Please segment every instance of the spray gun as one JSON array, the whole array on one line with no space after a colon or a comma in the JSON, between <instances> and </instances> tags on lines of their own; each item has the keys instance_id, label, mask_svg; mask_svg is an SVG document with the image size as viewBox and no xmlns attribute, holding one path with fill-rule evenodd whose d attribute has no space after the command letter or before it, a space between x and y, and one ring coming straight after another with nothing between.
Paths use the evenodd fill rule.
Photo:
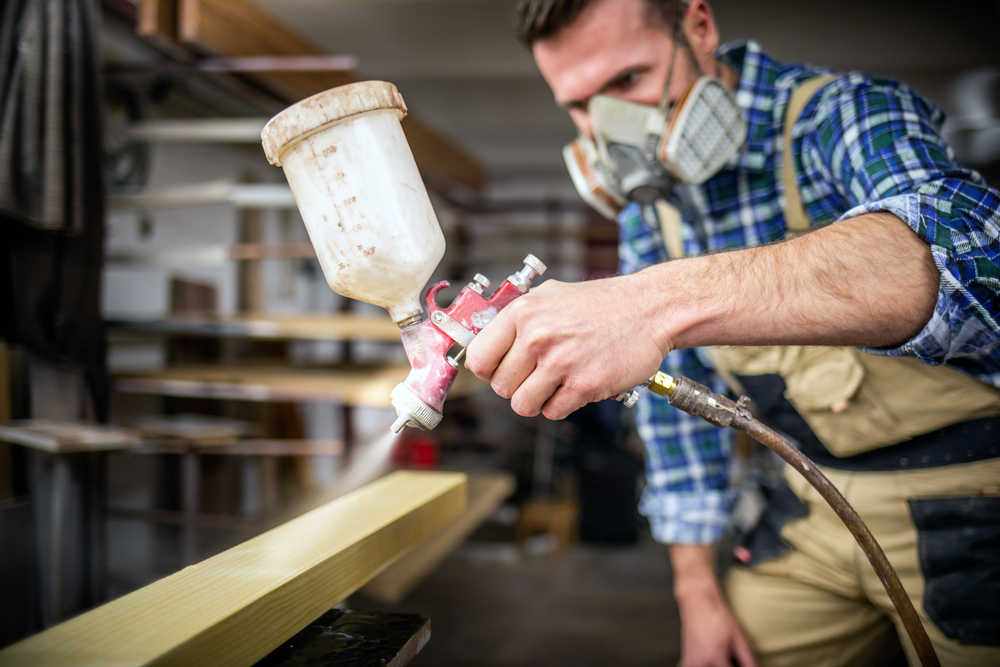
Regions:
<instances>
[{"instance_id":1,"label":"spray gun","mask_svg":"<svg viewBox=\"0 0 1000 667\"><path fill-rule=\"evenodd\" d=\"M546 266L530 253L525 259L523 268L506 279L488 299L483 295L492 283L480 273L463 289L448 308L442 309L436 304L436 295L450 284L445 280L429 288L425 301L430 315L429 319L406 326L401 331L404 348L412 368L406 380L392 390L391 399L398 416L391 428L396 433L407 425L431 430L438 424L442 416L442 406L458 372L458 362L473 339L502 309L518 297L528 292L533 278L544 273ZM453 357L447 354L456 344L459 349Z\"/></svg>"},{"instance_id":2,"label":"spray gun","mask_svg":"<svg viewBox=\"0 0 1000 667\"><path fill-rule=\"evenodd\" d=\"M450 283L441 281L430 288L425 298L426 314L418 296L444 254L445 240L399 121L406 115L406 105L393 84L371 80L334 88L297 103L272 118L262 132L263 147L271 164L282 166L329 285L337 294L385 307L398 327L412 371L389 395L398 417L391 430L398 432L406 425L432 430L441 420L443 403L457 375L459 359L476 335L510 302L529 291L532 279L546 270L544 264L529 254L522 269L509 276L488 298L483 295L491 282L478 273L448 308L440 308L435 296Z\"/></svg>"}]
</instances>

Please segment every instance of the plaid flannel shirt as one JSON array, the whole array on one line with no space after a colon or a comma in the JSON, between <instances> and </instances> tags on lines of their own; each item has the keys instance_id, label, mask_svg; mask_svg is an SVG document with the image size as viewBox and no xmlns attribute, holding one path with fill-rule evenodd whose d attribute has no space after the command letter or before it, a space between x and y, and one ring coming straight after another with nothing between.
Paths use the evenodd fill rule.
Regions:
<instances>
[{"instance_id":1,"label":"plaid flannel shirt","mask_svg":"<svg viewBox=\"0 0 1000 667\"><path fill-rule=\"evenodd\" d=\"M866 351L878 354L916 357L929 364L947 363L1000 387L1000 330L996 324L1000 305L1000 197L975 172L961 168L939 134L944 113L903 84L850 72L828 83L807 105L793 130L793 155L802 202L815 226L877 211L895 213L929 244L942 279L934 316L917 336L895 349ZM748 138L743 150L703 186L687 189L688 196L671 198L681 211L684 248L687 255L776 242L786 235L780 174L785 109L794 87L810 78L830 72L808 66L780 64L767 56L754 41L722 46L717 57L740 75L736 99L748 122ZM727 528L730 497L726 486L732 435L671 407L665 399L644 391L637 408L638 429L646 445L647 485L641 505L657 540L668 543L712 543ZM645 221L637 205L630 205L619 216L621 273L629 273L669 259L656 221ZM685 375L720 392L725 388L702 349L672 351L661 368L672 375Z\"/></svg>"}]
</instances>

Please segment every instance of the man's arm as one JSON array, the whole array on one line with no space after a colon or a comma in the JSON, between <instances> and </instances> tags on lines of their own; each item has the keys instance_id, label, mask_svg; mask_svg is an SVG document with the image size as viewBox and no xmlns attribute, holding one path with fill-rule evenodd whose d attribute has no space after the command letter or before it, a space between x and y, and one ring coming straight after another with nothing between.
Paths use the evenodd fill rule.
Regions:
<instances>
[{"instance_id":1,"label":"man's arm","mask_svg":"<svg viewBox=\"0 0 1000 667\"><path fill-rule=\"evenodd\" d=\"M928 245L892 213L873 213L846 220L785 243L667 262L631 275L577 284L549 281L505 309L469 346L466 365L479 377L490 380L496 393L511 400L513 409L521 415L561 419L587 403L607 398L636 386L652 375L671 349L717 345L846 345L879 347L897 344L917 334L933 314L941 279Z\"/></svg>"}]
</instances>

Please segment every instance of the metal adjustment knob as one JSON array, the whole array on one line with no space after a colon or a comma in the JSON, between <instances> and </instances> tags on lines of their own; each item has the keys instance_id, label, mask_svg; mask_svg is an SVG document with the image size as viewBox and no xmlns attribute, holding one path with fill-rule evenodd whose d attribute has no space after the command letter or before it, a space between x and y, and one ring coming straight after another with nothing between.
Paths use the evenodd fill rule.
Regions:
<instances>
[{"instance_id":1,"label":"metal adjustment knob","mask_svg":"<svg viewBox=\"0 0 1000 667\"><path fill-rule=\"evenodd\" d=\"M530 253L524 260L524 267L519 271L512 275L508 280L513 284L523 293L527 293L534 277L544 274L547 267L538 258Z\"/></svg>"},{"instance_id":2,"label":"metal adjustment knob","mask_svg":"<svg viewBox=\"0 0 1000 667\"><path fill-rule=\"evenodd\" d=\"M482 296L484 289L489 289L491 282L488 278L478 272L474 277L472 282L470 282L468 286L474 291Z\"/></svg>"},{"instance_id":3,"label":"metal adjustment knob","mask_svg":"<svg viewBox=\"0 0 1000 667\"><path fill-rule=\"evenodd\" d=\"M530 276L526 276L527 280L533 279L536 275L540 275L544 274L547 268L545 264L532 254L528 254L524 260L525 267L533 272Z\"/></svg>"},{"instance_id":4,"label":"metal adjustment knob","mask_svg":"<svg viewBox=\"0 0 1000 667\"><path fill-rule=\"evenodd\" d=\"M639 398L639 394L638 390L633 390L629 392L624 392L616 396L615 395L615 400L623 403L624 407L631 408L636 404Z\"/></svg>"}]
</instances>

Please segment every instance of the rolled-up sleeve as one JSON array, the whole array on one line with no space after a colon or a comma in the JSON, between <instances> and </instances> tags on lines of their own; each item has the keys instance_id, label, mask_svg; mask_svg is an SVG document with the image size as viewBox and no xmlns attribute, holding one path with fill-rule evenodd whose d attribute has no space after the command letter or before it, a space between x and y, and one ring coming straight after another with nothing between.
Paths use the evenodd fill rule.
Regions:
<instances>
[{"instance_id":1,"label":"rolled-up sleeve","mask_svg":"<svg viewBox=\"0 0 1000 667\"><path fill-rule=\"evenodd\" d=\"M1000 343L1000 329L997 325L1000 295L1000 197L976 172L961 168L940 134L941 112L901 84L850 74L832 85L821 97L811 118L803 118L800 139L803 176L831 179L849 208L840 220L878 211L890 212L902 220L929 245L941 278L934 315L919 334L892 349L865 349L876 354L917 357L927 364L940 364L953 359L979 355Z\"/></svg>"}]
</instances>

